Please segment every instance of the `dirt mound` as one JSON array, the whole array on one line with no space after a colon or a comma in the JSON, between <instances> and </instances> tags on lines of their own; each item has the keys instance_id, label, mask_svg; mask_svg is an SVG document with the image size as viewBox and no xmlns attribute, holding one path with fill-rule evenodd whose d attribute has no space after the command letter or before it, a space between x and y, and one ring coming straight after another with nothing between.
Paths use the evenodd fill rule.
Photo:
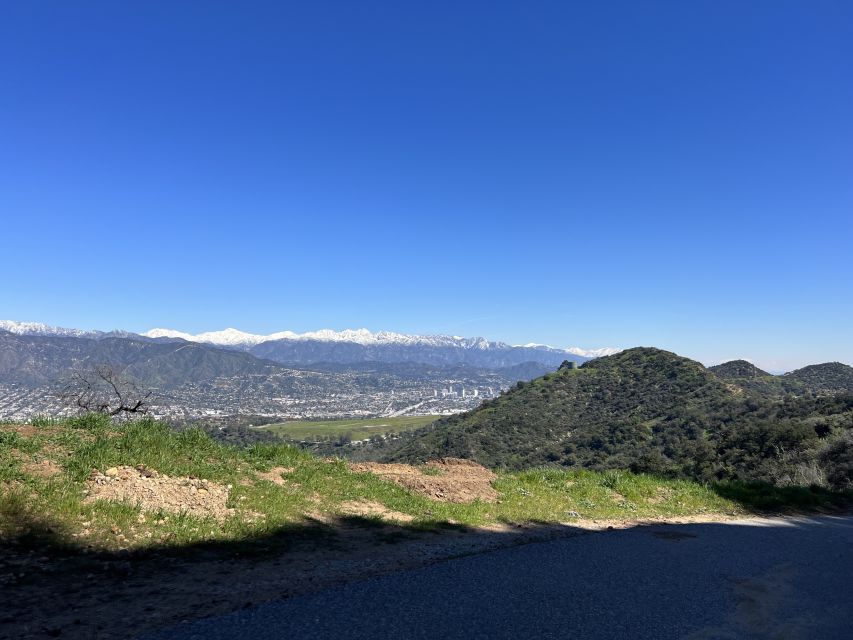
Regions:
<instances>
[{"instance_id":1,"label":"dirt mound","mask_svg":"<svg viewBox=\"0 0 853 640\"><path fill-rule=\"evenodd\" d=\"M402 464L363 463L349 465L352 470L358 472L368 472L390 480L405 488L434 500L445 502L469 503L478 499L485 502L495 502L499 496L491 484L497 477L492 471L472 461L454 458L444 458L439 460L429 462L421 467Z\"/></svg>"},{"instance_id":2,"label":"dirt mound","mask_svg":"<svg viewBox=\"0 0 853 640\"><path fill-rule=\"evenodd\" d=\"M136 504L144 511L165 511L175 513L185 512L195 517L211 517L221 522L235 513L234 509L226 508L230 488L202 479L183 477L173 478L141 466L136 467L123 466L109 468L103 473L94 469L87 484L88 494L86 501L106 500Z\"/></svg>"}]
</instances>

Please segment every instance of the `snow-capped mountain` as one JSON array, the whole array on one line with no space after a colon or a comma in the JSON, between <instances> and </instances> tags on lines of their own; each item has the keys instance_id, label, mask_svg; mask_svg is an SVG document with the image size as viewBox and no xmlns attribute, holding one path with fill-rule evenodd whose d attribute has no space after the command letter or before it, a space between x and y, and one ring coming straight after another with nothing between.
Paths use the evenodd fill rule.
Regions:
<instances>
[{"instance_id":1,"label":"snow-capped mountain","mask_svg":"<svg viewBox=\"0 0 853 640\"><path fill-rule=\"evenodd\" d=\"M440 335L411 335L387 331L373 332L364 328L338 331L327 329L303 333L283 331L265 335L249 333L232 328L195 334L164 328L155 328L138 335L120 331L108 332L61 328L38 323L0 321L0 328L19 335L57 336L100 339L107 337L130 337L154 340L181 340L246 351L256 356L286 364L378 362L414 362L440 366L461 364L489 368L513 366L527 362L537 362L556 367L564 358L581 362L588 359L616 353L619 349L607 348L588 350L575 347L563 349L540 344L512 345L479 337L467 337Z\"/></svg>"},{"instance_id":2,"label":"snow-capped mountain","mask_svg":"<svg viewBox=\"0 0 853 640\"><path fill-rule=\"evenodd\" d=\"M561 351L586 358L595 358L613 355L622 351L620 348L607 347L596 349L584 349L577 347L571 347L564 349L557 348L547 345L536 343L529 343L517 346L523 348L538 348L555 351Z\"/></svg>"},{"instance_id":3,"label":"snow-capped mountain","mask_svg":"<svg viewBox=\"0 0 853 640\"><path fill-rule=\"evenodd\" d=\"M232 328L217 331L194 334L163 328L156 328L140 334L149 338L179 338L189 341L228 346L238 346L249 347L265 342L282 340L336 342L364 345L409 345L450 346L487 349L492 345L509 346L498 342L491 342L483 338L467 338L456 336L432 335L428 336L404 334L386 331L372 332L367 329L350 329L339 331L328 329L302 333L285 331L264 335L248 333Z\"/></svg>"},{"instance_id":4,"label":"snow-capped mountain","mask_svg":"<svg viewBox=\"0 0 853 640\"><path fill-rule=\"evenodd\" d=\"M610 347L607 347L595 349L584 349L576 347L571 347L565 350L569 352L569 353L589 358L598 358L616 354L622 351L622 349Z\"/></svg>"},{"instance_id":5,"label":"snow-capped mountain","mask_svg":"<svg viewBox=\"0 0 853 640\"><path fill-rule=\"evenodd\" d=\"M141 334L150 338L178 338L190 341L229 346L254 346L264 342L284 340L336 342L364 345L416 345L487 349L492 348L514 348L537 349L563 352L588 358L600 357L617 353L622 349L609 347L594 349L584 349L577 347L563 349L542 344L532 343L511 347L507 343L489 341L480 337L468 338L457 336L435 335L413 335L384 331L374 333L367 329L337 331L326 329L312 332L300 333L285 331L264 335L248 333L232 328L228 328L220 331L191 334L169 329L156 328Z\"/></svg>"},{"instance_id":6,"label":"snow-capped mountain","mask_svg":"<svg viewBox=\"0 0 853 640\"><path fill-rule=\"evenodd\" d=\"M180 339L246 350L257 356L285 364L350 363L369 361L386 362L416 362L440 366L461 364L489 368L515 366L525 362L539 362L554 367L567 358L578 362L620 351L613 348L589 350L578 348L564 349L538 344L515 346L479 337L467 337L440 335L413 335L384 331L374 333L366 329L336 331L329 329L303 333L285 331L264 335L248 333L232 328L219 331L194 334L159 328L144 333L144 337Z\"/></svg>"},{"instance_id":7,"label":"snow-capped mountain","mask_svg":"<svg viewBox=\"0 0 853 640\"><path fill-rule=\"evenodd\" d=\"M95 332L91 332L77 329L67 329L34 322L19 322L8 320L0 320L0 329L19 335L38 335L68 337L81 337Z\"/></svg>"},{"instance_id":8,"label":"snow-capped mountain","mask_svg":"<svg viewBox=\"0 0 853 640\"><path fill-rule=\"evenodd\" d=\"M83 337L90 338L113 337L126 337L135 336L136 334L119 330L115 330L108 332L93 330L86 330L58 327L36 322L20 322L8 320L0 320L0 330L4 330L17 335L36 336L65 337Z\"/></svg>"}]
</instances>

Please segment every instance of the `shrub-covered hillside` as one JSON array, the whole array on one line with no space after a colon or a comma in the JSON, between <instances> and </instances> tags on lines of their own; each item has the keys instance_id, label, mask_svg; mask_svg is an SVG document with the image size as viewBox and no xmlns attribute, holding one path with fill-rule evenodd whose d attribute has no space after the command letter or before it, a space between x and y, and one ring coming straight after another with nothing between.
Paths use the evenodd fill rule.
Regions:
<instances>
[{"instance_id":1,"label":"shrub-covered hillside","mask_svg":"<svg viewBox=\"0 0 853 640\"><path fill-rule=\"evenodd\" d=\"M853 394L816 394L804 388L806 383L800 376L797 396L788 391L774 396L755 392L738 377L723 380L697 362L654 348L637 348L586 363L579 369L565 368L528 383L522 383L474 411L450 417L393 442L365 448L359 455L391 461L420 461L445 455L469 458L491 467L517 469L545 464L596 469L624 468L636 471L709 480L727 478L760 479L782 484L821 484L842 487L850 486L853 462L846 453L853 434Z\"/></svg>"},{"instance_id":2,"label":"shrub-covered hillside","mask_svg":"<svg viewBox=\"0 0 853 640\"><path fill-rule=\"evenodd\" d=\"M762 370L746 360L734 360L717 365L709 367L709 370L713 372L718 378L724 379L753 378L771 376L768 372Z\"/></svg>"},{"instance_id":3,"label":"shrub-covered hillside","mask_svg":"<svg viewBox=\"0 0 853 640\"><path fill-rule=\"evenodd\" d=\"M853 392L853 367L837 362L833 362L807 366L782 376L786 380L793 380L802 384L810 390L818 392Z\"/></svg>"}]
</instances>

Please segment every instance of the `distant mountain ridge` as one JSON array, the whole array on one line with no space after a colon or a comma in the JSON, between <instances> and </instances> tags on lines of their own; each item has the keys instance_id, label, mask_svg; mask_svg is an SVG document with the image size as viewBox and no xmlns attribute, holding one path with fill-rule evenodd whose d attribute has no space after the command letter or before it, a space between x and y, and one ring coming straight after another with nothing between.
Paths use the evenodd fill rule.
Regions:
<instances>
[{"instance_id":1,"label":"distant mountain ridge","mask_svg":"<svg viewBox=\"0 0 853 640\"><path fill-rule=\"evenodd\" d=\"M36 322L21 322L6 320L0 320L0 330L18 335L29 336L70 337L85 337L94 339L108 337L138 337L136 333L120 330L115 330L107 332L95 330L83 330L79 329L58 327Z\"/></svg>"},{"instance_id":2,"label":"distant mountain ridge","mask_svg":"<svg viewBox=\"0 0 853 640\"><path fill-rule=\"evenodd\" d=\"M130 337L100 335L96 337L73 335L60 336L46 335L22 335L0 329L0 381L35 387L60 383L73 371L103 364L107 364L145 384L164 389L171 389L191 381L195 383L204 382L224 376L270 375L279 372L283 367L272 362L262 360L247 353L194 343L178 342L158 342L136 336Z\"/></svg>"},{"instance_id":3,"label":"distant mountain ridge","mask_svg":"<svg viewBox=\"0 0 853 640\"><path fill-rule=\"evenodd\" d=\"M392 362L421 362L426 364L446 366L461 365L490 368L507 368L535 361L552 368L567 359L580 363L592 358L619 352L614 348L588 350L575 347L563 349L538 344L512 345L479 337L466 337L442 335L411 335L386 331L372 332L366 329L336 331L326 330L302 333L283 331L267 335L253 334L230 328L220 331L191 334L170 329L156 328L139 335L122 331L104 332L62 328L36 323L0 321L0 328L16 335L90 338L121 337L162 341L178 340L246 351L258 357L289 365L307 365L320 362L348 364L369 361Z\"/></svg>"},{"instance_id":4,"label":"distant mountain ridge","mask_svg":"<svg viewBox=\"0 0 853 640\"><path fill-rule=\"evenodd\" d=\"M466 337L443 335L419 335L405 334L387 331L373 332L367 329L350 329L339 331L327 329L312 332L298 333L287 331L278 332L266 335L247 333L233 328L228 328L221 331L206 332L195 335L170 329L156 328L141 334L150 338L179 338L189 341L229 346L252 347L266 342L289 341L311 341L349 343L365 346L384 345L416 345L436 347L449 347L471 349L503 349L514 348L563 353L589 358L615 354L621 349L609 347L589 350L576 347L563 349L535 343L520 345L511 345L497 341L490 341L481 337Z\"/></svg>"}]
</instances>

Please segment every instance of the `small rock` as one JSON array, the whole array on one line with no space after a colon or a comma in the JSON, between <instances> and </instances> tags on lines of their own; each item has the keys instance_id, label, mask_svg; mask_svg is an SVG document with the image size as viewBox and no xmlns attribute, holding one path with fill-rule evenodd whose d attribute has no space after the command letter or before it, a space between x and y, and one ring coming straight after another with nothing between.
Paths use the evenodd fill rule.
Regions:
<instances>
[{"instance_id":1,"label":"small rock","mask_svg":"<svg viewBox=\"0 0 853 640\"><path fill-rule=\"evenodd\" d=\"M105 475L108 477L116 477L118 474L118 469L115 467L110 467L105 471Z\"/></svg>"}]
</instances>

